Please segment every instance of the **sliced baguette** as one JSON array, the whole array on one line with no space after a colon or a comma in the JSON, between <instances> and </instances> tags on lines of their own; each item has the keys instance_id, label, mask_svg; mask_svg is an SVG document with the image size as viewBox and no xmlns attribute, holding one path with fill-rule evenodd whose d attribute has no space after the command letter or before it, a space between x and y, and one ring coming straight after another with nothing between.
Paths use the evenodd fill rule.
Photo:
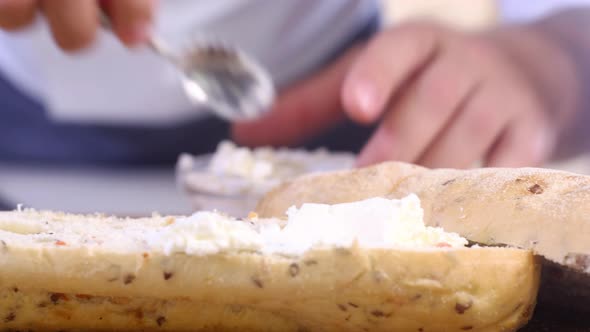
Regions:
<instances>
[{"instance_id":1,"label":"sliced baguette","mask_svg":"<svg viewBox=\"0 0 590 332\"><path fill-rule=\"evenodd\" d=\"M244 251L227 251L208 255L168 254L152 246L143 237L147 232L175 223L175 217L158 217L139 219L120 219L97 216L80 216L46 212L15 211L0 214L0 330L65 331L223 331L227 330L260 331L515 331L529 320L534 309L539 280L540 265L530 251L506 248L437 248L418 250L399 249L335 248L313 249L300 256L293 257Z\"/></svg>"}]
</instances>

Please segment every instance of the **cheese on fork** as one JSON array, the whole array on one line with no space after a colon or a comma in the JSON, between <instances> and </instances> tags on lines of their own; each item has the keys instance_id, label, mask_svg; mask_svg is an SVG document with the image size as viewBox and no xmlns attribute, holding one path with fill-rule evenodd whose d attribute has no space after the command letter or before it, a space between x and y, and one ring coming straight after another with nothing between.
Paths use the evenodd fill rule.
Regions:
<instances>
[{"instance_id":1,"label":"cheese on fork","mask_svg":"<svg viewBox=\"0 0 590 332\"><path fill-rule=\"evenodd\" d=\"M373 198L361 201L334 205L316 204L303 204L300 208L292 207L287 212L288 218L284 227L276 223L258 223L239 220L213 212L199 212L189 217L176 220L173 224L155 230L147 239L150 246L162 248L166 254L183 253L194 255L204 255L219 252L252 251L291 256L299 256L309 250L324 247L349 248L355 246L366 248L405 248L409 249L449 247L451 248L463 247L469 242L456 234L446 232L439 228L425 226L419 198L415 195L410 195L402 199Z\"/></svg>"}]
</instances>

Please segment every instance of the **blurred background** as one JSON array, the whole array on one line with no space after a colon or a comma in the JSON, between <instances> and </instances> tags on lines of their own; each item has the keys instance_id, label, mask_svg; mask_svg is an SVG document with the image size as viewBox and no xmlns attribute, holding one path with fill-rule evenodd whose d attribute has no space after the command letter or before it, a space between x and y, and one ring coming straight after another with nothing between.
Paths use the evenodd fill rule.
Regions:
<instances>
[{"instance_id":1,"label":"blurred background","mask_svg":"<svg viewBox=\"0 0 590 332\"><path fill-rule=\"evenodd\" d=\"M433 20L468 30L484 28L495 24L499 21L501 3L493 0L396 0L381 0L385 24L389 25L419 18Z\"/></svg>"},{"instance_id":2,"label":"blurred background","mask_svg":"<svg viewBox=\"0 0 590 332\"><path fill-rule=\"evenodd\" d=\"M0 161L0 197L4 200L0 204L0 208L13 208L18 204L39 209L49 209L80 213L92 213L98 211L111 214L130 215L145 215L155 211L165 214L185 214L191 211L190 205L177 186L174 169L166 168L145 168L116 170L94 169L41 169L16 165L5 164ZM503 8L525 0L502 1L484 0L382 0L384 24L390 25L418 18L434 20L467 30L475 30L492 26L504 20L524 20L551 11L550 7L544 5L544 1L536 0L538 11L526 17L508 16L503 15ZM561 164L547 165L549 167L570 170L582 173L590 173L586 156L581 156L573 160Z\"/></svg>"}]
</instances>

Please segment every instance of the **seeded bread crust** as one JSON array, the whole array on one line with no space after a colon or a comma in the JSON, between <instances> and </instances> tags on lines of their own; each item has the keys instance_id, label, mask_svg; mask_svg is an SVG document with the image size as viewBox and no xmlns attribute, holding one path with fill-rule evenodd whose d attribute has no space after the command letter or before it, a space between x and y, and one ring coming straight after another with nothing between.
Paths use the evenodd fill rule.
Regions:
<instances>
[{"instance_id":1,"label":"seeded bread crust","mask_svg":"<svg viewBox=\"0 0 590 332\"><path fill-rule=\"evenodd\" d=\"M229 330L264 331L514 331L528 321L534 309L539 282L540 264L530 251L505 248L488 248L438 249L414 251L352 248L314 250L296 258L247 252L239 252L200 256L177 254L169 256L141 242L132 251L105 245L116 230L123 233L127 227L160 227L174 221L174 217L158 217L143 219L120 219L31 212L0 212L0 330L67 331L224 331ZM62 225L83 221L85 227L78 232L93 235L92 241L52 232L51 240L33 241L53 223ZM113 228L111 233L90 233L94 229L100 229L106 225ZM22 220L26 227L16 227L13 220Z\"/></svg>"}]
</instances>

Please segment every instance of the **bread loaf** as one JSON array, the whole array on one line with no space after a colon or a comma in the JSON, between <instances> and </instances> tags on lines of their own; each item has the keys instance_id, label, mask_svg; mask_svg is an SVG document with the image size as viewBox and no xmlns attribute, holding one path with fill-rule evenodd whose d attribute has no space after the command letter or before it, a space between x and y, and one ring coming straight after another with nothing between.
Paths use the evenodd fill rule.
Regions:
<instances>
[{"instance_id":1,"label":"bread loaf","mask_svg":"<svg viewBox=\"0 0 590 332\"><path fill-rule=\"evenodd\" d=\"M534 309L539 280L540 265L530 251L517 249L434 245L414 249L406 247L367 247L356 241L350 246L315 246L298 254L262 251L248 237L251 232L261 232L264 227L284 229L290 224L274 219L236 220L218 213L199 214L200 218L213 218L205 226L192 228L197 222L190 218L157 216L139 219L120 219L102 216L84 216L26 210L0 213L0 331L11 331L306 331L515 331L528 321Z\"/></svg>"},{"instance_id":2,"label":"bread loaf","mask_svg":"<svg viewBox=\"0 0 590 332\"><path fill-rule=\"evenodd\" d=\"M405 163L389 162L361 169L304 176L280 186L269 193L260 201L256 210L262 217L283 217L287 208L310 202L332 204L355 201L373 197L402 197L412 192L420 197L425 214L425 223L432 226L439 226L450 232L455 232L477 243L488 245L507 245L531 250L554 262L585 272L590 272L590 176L554 170L533 168L505 169L488 168L464 170L446 169L429 169Z\"/></svg>"},{"instance_id":3,"label":"bread loaf","mask_svg":"<svg viewBox=\"0 0 590 332\"><path fill-rule=\"evenodd\" d=\"M590 176L548 169L529 168L511 169L490 168L465 170L445 169L429 169L405 163L389 162L361 169L305 176L280 186L265 196L258 204L257 211L262 217L283 216L286 208L306 202L335 204L379 196L388 197L401 197L410 192L419 195L425 210L425 223L432 226L439 226L450 232L455 232L474 242L490 246L507 246L531 250L543 258L543 269L541 287L538 299L540 303L585 315L590 312Z\"/></svg>"}]
</instances>

